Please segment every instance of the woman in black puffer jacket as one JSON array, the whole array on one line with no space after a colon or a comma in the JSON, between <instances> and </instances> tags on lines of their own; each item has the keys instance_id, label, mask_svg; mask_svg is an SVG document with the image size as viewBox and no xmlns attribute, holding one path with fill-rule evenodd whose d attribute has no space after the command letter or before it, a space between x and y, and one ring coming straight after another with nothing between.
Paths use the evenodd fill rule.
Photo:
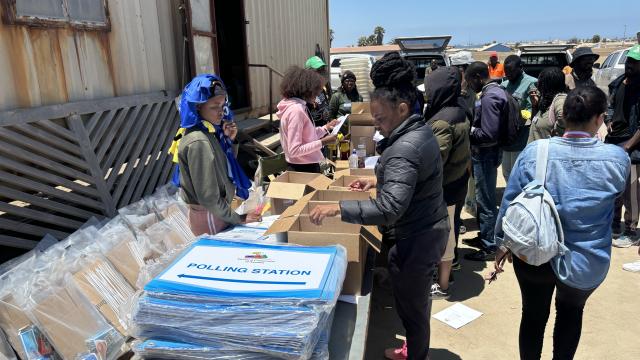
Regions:
<instances>
[{"instance_id":1,"label":"woman in black puffer jacket","mask_svg":"<svg viewBox=\"0 0 640 360\"><path fill-rule=\"evenodd\" d=\"M341 201L339 205L322 205L312 209L310 216L315 223L320 223L324 217L341 215L343 221L368 225L378 225L383 235L383 241L392 246L389 252L389 264L397 310L405 328L407 341L403 348L386 350L385 355L391 359L406 359L426 360L429 351L430 307L428 291L431 285L435 267L443 255L449 231L448 217L442 191L442 163L438 144L430 126L426 124L423 117L415 114L417 98L413 80L415 76L414 66L395 52L387 54L374 64L371 75L375 89L371 97L371 108L376 127L386 138L378 143L378 152L382 154L376 167L376 181L363 179L354 181L350 186L354 191L365 191L375 186L377 190L377 198L364 201Z\"/></svg>"}]
</instances>

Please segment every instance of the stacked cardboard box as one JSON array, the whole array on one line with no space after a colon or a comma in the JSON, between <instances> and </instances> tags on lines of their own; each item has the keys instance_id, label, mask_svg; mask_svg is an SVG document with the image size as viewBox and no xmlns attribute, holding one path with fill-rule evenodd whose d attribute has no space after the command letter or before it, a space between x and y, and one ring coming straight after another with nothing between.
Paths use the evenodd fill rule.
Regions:
<instances>
[{"instance_id":1,"label":"stacked cardboard box","mask_svg":"<svg viewBox=\"0 0 640 360\"><path fill-rule=\"evenodd\" d=\"M313 173L307 173L287 171L282 174L270 183L266 196L271 199L271 208L272 214L277 215L282 214L283 211L305 195L315 190L322 190L327 189L332 180L322 175Z\"/></svg>"},{"instance_id":2,"label":"stacked cardboard box","mask_svg":"<svg viewBox=\"0 0 640 360\"><path fill-rule=\"evenodd\" d=\"M371 156L375 155L375 150L376 144L373 140L373 137L376 131L373 118L370 109L369 103L352 103L352 112L348 119L349 123L349 130L351 141L351 147L350 152L359 147L357 146L364 143L366 150L366 156Z\"/></svg>"}]
</instances>

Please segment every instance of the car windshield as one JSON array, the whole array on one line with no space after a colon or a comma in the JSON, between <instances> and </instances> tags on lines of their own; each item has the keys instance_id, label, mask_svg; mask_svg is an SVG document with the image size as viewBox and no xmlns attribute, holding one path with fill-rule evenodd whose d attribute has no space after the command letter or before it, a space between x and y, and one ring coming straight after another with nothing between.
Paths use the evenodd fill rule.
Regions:
<instances>
[{"instance_id":1,"label":"car windshield","mask_svg":"<svg viewBox=\"0 0 640 360\"><path fill-rule=\"evenodd\" d=\"M618 64L624 64L626 61L627 55L629 51L630 50L625 50L620 58L620 61L619 59Z\"/></svg>"},{"instance_id":2,"label":"car windshield","mask_svg":"<svg viewBox=\"0 0 640 360\"><path fill-rule=\"evenodd\" d=\"M567 65L566 55L562 54L522 54L521 58L524 65L535 65L550 66L563 67Z\"/></svg>"}]
</instances>

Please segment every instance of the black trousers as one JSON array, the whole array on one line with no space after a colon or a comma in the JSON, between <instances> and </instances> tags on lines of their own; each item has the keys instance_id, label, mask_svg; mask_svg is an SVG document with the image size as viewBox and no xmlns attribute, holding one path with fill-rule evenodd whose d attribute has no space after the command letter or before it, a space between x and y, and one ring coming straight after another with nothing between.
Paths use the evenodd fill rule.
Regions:
<instances>
[{"instance_id":1,"label":"black trousers","mask_svg":"<svg viewBox=\"0 0 640 360\"><path fill-rule=\"evenodd\" d=\"M319 164L318 163L306 164L295 164L287 163L288 167L288 170L293 171L300 172L317 173L321 173L321 169Z\"/></svg>"},{"instance_id":2,"label":"black trousers","mask_svg":"<svg viewBox=\"0 0 640 360\"><path fill-rule=\"evenodd\" d=\"M555 305L556 309L556 316L553 335L553 360L568 360L573 359L580 339L582 326L583 310L588 298L595 290L582 290L573 288L562 283L556 276L549 263L539 266L530 265L514 257L513 261L515 272L521 291L523 307L519 335L520 360L527 360L532 359L539 360L541 356L545 327L549 317L552 295L556 291Z\"/></svg>"},{"instance_id":3,"label":"black trousers","mask_svg":"<svg viewBox=\"0 0 640 360\"><path fill-rule=\"evenodd\" d=\"M440 257L449 232L448 218L444 218L430 229L414 238L400 239L389 250L388 264L392 282L394 296L397 312L405 328L408 353L408 360L426 360L429 352L430 338L430 321L431 307L430 290L433 280L433 275L439 259L429 255L433 253L439 253Z\"/></svg>"}]
</instances>

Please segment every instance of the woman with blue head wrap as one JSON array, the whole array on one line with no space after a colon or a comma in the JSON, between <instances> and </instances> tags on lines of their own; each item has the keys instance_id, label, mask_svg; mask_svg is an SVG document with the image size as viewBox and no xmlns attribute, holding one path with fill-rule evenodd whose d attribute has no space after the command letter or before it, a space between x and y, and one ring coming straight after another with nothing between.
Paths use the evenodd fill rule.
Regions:
<instances>
[{"instance_id":1,"label":"woman with blue head wrap","mask_svg":"<svg viewBox=\"0 0 640 360\"><path fill-rule=\"evenodd\" d=\"M170 151L178 165L174 180L178 180L185 200L189 205L189 221L194 235L215 234L228 226L258 220L259 216L252 214L245 216L238 215L231 209L230 205L235 195L246 200L251 183L236 160L234 142L237 135L237 130L229 104L226 88L221 79L212 74L203 74L195 77L184 89L180 103L181 128L178 132Z\"/></svg>"}]
</instances>

